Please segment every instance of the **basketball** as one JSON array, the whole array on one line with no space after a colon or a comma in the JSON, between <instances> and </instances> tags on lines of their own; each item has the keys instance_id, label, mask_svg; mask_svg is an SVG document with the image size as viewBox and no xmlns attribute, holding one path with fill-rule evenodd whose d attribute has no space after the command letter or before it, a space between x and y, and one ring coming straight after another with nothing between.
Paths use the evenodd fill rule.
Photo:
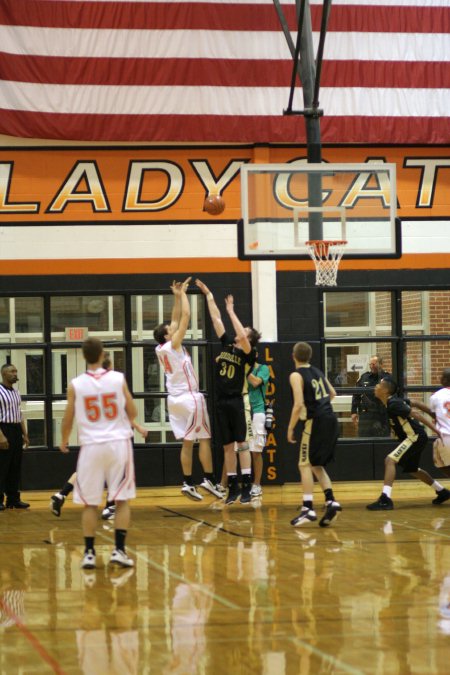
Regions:
<instances>
[{"instance_id":1,"label":"basketball","mask_svg":"<svg viewBox=\"0 0 450 675\"><path fill-rule=\"evenodd\" d=\"M203 209L205 211L211 215L219 215L224 211L225 207L225 203L223 199L220 195L210 195L206 197L204 202Z\"/></svg>"}]
</instances>

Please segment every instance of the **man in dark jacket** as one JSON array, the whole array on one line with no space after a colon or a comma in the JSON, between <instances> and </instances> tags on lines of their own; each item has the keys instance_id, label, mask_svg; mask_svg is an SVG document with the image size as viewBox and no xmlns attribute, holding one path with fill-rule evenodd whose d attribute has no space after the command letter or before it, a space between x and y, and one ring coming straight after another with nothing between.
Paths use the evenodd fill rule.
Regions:
<instances>
[{"instance_id":1,"label":"man in dark jacket","mask_svg":"<svg viewBox=\"0 0 450 675\"><path fill-rule=\"evenodd\" d=\"M358 427L358 434L360 437L385 436L389 436L390 432L388 419L385 408L375 396L375 387L383 378L390 377L390 374L383 370L381 357L375 355L370 358L369 365L369 371L362 374L356 385L356 386L365 388L363 392L354 394L352 399L351 416L353 424Z\"/></svg>"}]
</instances>

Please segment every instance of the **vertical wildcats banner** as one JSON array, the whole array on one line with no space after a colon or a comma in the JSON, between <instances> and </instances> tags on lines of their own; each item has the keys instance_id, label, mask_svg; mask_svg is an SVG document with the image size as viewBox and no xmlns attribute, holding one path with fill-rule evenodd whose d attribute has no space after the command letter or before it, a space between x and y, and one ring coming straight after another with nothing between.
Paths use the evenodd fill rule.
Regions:
<instances>
[{"instance_id":1,"label":"vertical wildcats banner","mask_svg":"<svg viewBox=\"0 0 450 675\"><path fill-rule=\"evenodd\" d=\"M0 11L0 133L15 136L72 140L195 142L301 142L305 140L304 121L297 116L282 116L287 105L293 61L272 0L1 0ZM447 0L334 0L325 45L320 104L326 114L321 121L323 143L445 143L449 141L450 115L450 5ZM294 40L297 31L296 0L281 0L281 7ZM314 41L316 45L324 0L310 0ZM300 85L295 96L294 109L303 108Z\"/></svg>"},{"instance_id":2,"label":"vertical wildcats banner","mask_svg":"<svg viewBox=\"0 0 450 675\"><path fill-rule=\"evenodd\" d=\"M272 428L268 433L264 459L263 482L267 484L283 484L287 479L287 475L291 481L296 471L291 469L292 460L296 466L298 462L299 444L287 444L287 428L290 416L292 401L289 382L289 374L293 368L291 353L293 344L277 343L261 343L258 347L260 361L269 367L271 379L266 396L266 401L272 403L274 411L274 420ZM286 473L286 465L290 467Z\"/></svg>"}]
</instances>

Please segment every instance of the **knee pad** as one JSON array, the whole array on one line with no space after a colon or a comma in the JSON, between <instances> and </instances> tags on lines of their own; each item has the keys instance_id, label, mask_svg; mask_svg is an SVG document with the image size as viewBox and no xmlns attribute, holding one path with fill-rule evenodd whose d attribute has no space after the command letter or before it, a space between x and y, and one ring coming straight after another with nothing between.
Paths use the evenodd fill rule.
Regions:
<instances>
[{"instance_id":1,"label":"knee pad","mask_svg":"<svg viewBox=\"0 0 450 675\"><path fill-rule=\"evenodd\" d=\"M238 453L241 452L248 450L249 450L249 446L248 442L244 442L243 444L237 446L237 451Z\"/></svg>"}]
</instances>

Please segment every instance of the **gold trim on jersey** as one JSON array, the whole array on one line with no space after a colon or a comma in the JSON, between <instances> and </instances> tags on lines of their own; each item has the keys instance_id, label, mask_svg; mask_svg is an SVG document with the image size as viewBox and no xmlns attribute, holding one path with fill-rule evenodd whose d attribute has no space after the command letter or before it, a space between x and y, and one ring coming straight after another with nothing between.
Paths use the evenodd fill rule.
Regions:
<instances>
[{"instance_id":1,"label":"gold trim on jersey","mask_svg":"<svg viewBox=\"0 0 450 675\"><path fill-rule=\"evenodd\" d=\"M310 440L312 429L313 419L307 419L304 424L304 428L302 434L300 445L299 463L299 467L311 464L310 463L309 454Z\"/></svg>"},{"instance_id":2,"label":"gold trim on jersey","mask_svg":"<svg viewBox=\"0 0 450 675\"><path fill-rule=\"evenodd\" d=\"M390 453L388 455L394 462L398 463L400 459L404 456L411 446L417 441L419 436L414 431L408 419L407 418L397 417L397 420L401 426L407 437Z\"/></svg>"}]
</instances>

